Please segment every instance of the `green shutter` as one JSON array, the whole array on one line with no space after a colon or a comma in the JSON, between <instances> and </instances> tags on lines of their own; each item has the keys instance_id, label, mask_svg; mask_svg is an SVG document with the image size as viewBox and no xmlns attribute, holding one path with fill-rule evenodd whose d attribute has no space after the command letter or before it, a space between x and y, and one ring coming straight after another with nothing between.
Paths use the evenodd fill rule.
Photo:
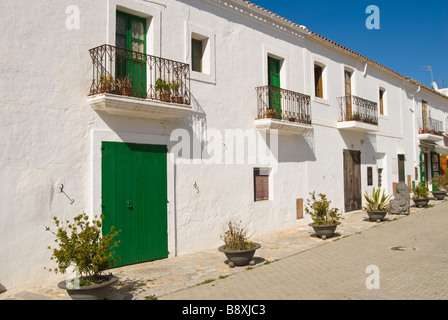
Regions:
<instances>
[{"instance_id":1,"label":"green shutter","mask_svg":"<svg viewBox=\"0 0 448 320\"><path fill-rule=\"evenodd\" d=\"M280 61L272 57L268 57L268 73L269 89L270 109L273 109L277 111L276 118L281 119L282 117L281 103L280 80Z\"/></svg>"},{"instance_id":2,"label":"green shutter","mask_svg":"<svg viewBox=\"0 0 448 320\"><path fill-rule=\"evenodd\" d=\"M142 18L121 12L117 12L116 31L116 47L134 52L132 53L128 52L124 53L117 52L116 61L116 78L119 79L128 76L132 82L132 95L136 97L146 98L146 28L146 21Z\"/></svg>"}]
</instances>

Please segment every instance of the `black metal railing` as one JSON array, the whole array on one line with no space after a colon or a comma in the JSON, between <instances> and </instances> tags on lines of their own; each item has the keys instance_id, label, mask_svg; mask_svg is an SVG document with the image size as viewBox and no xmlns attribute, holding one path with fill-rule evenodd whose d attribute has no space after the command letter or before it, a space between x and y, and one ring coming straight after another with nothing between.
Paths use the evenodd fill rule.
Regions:
<instances>
[{"instance_id":1,"label":"black metal railing","mask_svg":"<svg viewBox=\"0 0 448 320\"><path fill-rule=\"evenodd\" d=\"M352 95L337 98L340 106L341 113L341 117L339 121L357 121L375 125L378 125L378 107L377 103Z\"/></svg>"},{"instance_id":2,"label":"black metal railing","mask_svg":"<svg viewBox=\"0 0 448 320\"><path fill-rule=\"evenodd\" d=\"M419 125L419 133L425 133L440 134L440 136L443 132L443 122L438 120L433 119L429 117L425 117L427 118L420 118L418 119Z\"/></svg>"},{"instance_id":3,"label":"black metal railing","mask_svg":"<svg viewBox=\"0 0 448 320\"><path fill-rule=\"evenodd\" d=\"M179 104L190 105L191 101L190 88L190 69L188 64L124 49L109 45L102 45L90 50L93 67L93 77L90 91L90 95L102 93L107 93L130 96L139 98Z\"/></svg>"},{"instance_id":4,"label":"black metal railing","mask_svg":"<svg viewBox=\"0 0 448 320\"><path fill-rule=\"evenodd\" d=\"M257 119L272 118L291 122L295 122L312 125L311 112L310 96L303 94L271 86L256 87L257 95Z\"/></svg>"}]
</instances>

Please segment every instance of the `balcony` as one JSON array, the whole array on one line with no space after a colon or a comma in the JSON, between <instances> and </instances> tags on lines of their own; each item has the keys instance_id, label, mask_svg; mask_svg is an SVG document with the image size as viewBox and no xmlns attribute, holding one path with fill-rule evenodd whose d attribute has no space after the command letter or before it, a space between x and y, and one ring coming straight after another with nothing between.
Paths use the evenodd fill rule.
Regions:
<instances>
[{"instance_id":1,"label":"balcony","mask_svg":"<svg viewBox=\"0 0 448 320\"><path fill-rule=\"evenodd\" d=\"M435 143L444 140L443 133L443 122L427 117L418 119L419 126L419 130L418 139L421 141L430 142Z\"/></svg>"},{"instance_id":2,"label":"balcony","mask_svg":"<svg viewBox=\"0 0 448 320\"><path fill-rule=\"evenodd\" d=\"M284 135L300 135L305 133L312 129L311 113L310 100L310 96L295 92L271 86L256 87L257 95L257 117L255 121L256 128L260 130L278 130L278 133Z\"/></svg>"},{"instance_id":3,"label":"balcony","mask_svg":"<svg viewBox=\"0 0 448 320\"><path fill-rule=\"evenodd\" d=\"M337 98L340 107L341 115L340 119L337 125L337 129L344 130L365 133L374 132L379 131L378 120L378 108L377 103L352 95Z\"/></svg>"},{"instance_id":4,"label":"balcony","mask_svg":"<svg viewBox=\"0 0 448 320\"><path fill-rule=\"evenodd\" d=\"M135 117L167 120L181 117L191 111L191 103L189 75L190 69L188 64L153 56L108 45L103 45L90 50L93 67L93 77L89 95L86 99L94 110L111 114Z\"/></svg>"}]
</instances>

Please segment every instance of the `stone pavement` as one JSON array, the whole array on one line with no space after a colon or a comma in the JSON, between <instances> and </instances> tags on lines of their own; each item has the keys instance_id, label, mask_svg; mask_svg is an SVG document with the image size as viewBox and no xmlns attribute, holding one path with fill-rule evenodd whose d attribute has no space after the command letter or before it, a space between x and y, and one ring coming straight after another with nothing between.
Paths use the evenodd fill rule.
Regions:
<instances>
[{"instance_id":1,"label":"stone pavement","mask_svg":"<svg viewBox=\"0 0 448 320\"><path fill-rule=\"evenodd\" d=\"M411 207L411 214L407 216L397 215L388 215L383 223L369 222L366 212L360 211L347 214L336 232L335 237L324 241L314 236L312 228L308 226L301 226L253 238L263 246L256 253L257 264L253 267L242 267L230 268L223 262L227 259L217 248L183 256L113 269L113 273L120 278L112 290L108 300L140 300L151 299L168 300L259 299L263 300L300 299L448 299L448 255L446 243L447 238L445 229L448 225L448 202L432 201L433 208L423 209ZM0 300L42 300L47 299L68 300L67 294L52 283L38 283L12 289L0 294ZM380 273L380 289L366 289L366 280L369 275L365 269L371 265L377 266ZM404 246L398 250L389 249L396 246Z\"/></svg>"}]
</instances>

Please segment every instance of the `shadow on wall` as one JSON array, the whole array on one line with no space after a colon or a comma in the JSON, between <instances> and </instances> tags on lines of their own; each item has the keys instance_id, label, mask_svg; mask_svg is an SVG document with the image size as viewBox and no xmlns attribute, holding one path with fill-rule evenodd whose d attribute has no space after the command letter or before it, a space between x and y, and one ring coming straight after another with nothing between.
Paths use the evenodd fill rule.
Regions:
<instances>
[{"instance_id":1,"label":"shadow on wall","mask_svg":"<svg viewBox=\"0 0 448 320\"><path fill-rule=\"evenodd\" d=\"M370 164L371 165L377 165L376 153L377 155L376 146L377 144L376 139L376 135L360 133L358 134L341 132L341 136L348 150L357 150L361 151L361 164L366 165Z\"/></svg>"},{"instance_id":2,"label":"shadow on wall","mask_svg":"<svg viewBox=\"0 0 448 320\"><path fill-rule=\"evenodd\" d=\"M2 293L6 291L6 289L0 282L0 293Z\"/></svg>"}]
</instances>

